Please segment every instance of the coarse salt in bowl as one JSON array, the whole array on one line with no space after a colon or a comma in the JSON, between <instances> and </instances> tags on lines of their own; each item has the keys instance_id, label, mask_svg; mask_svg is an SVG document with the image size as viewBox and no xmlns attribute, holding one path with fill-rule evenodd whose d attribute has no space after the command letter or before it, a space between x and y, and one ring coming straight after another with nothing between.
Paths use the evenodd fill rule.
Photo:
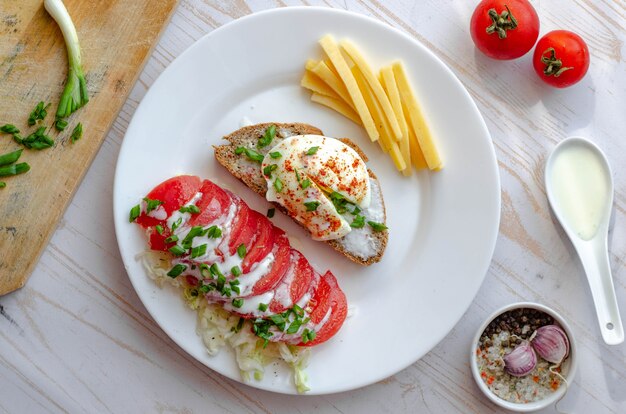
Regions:
<instances>
[{"instance_id":1,"label":"coarse salt in bowl","mask_svg":"<svg viewBox=\"0 0 626 414\"><path fill-rule=\"evenodd\" d=\"M562 374L570 385L574 378L577 367L577 350L574 337L571 328L561 315L552 309L540 304L531 302L519 302L502 307L491 314L480 327L472 341L470 352L470 363L472 374L480 390L493 402L501 407L514 411L521 412L530 412L542 409L554 404L565 394L567 388L566 384L561 384L556 391L552 392L544 398L539 400L525 403L519 403L508 401L500 397L493 392L482 379L477 359L477 351L479 342L483 333L492 321L504 313L512 310L528 308L540 311L552 317L557 324L565 331L569 341L569 354L562 364Z\"/></svg>"}]
</instances>

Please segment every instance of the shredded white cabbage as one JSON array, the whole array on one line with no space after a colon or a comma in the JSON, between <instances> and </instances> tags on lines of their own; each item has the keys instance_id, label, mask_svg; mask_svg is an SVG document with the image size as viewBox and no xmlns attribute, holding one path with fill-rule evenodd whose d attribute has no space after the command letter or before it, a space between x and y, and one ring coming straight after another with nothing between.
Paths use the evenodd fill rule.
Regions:
<instances>
[{"instance_id":1,"label":"shredded white cabbage","mask_svg":"<svg viewBox=\"0 0 626 414\"><path fill-rule=\"evenodd\" d=\"M166 275L172 265L167 253L148 251L137 256L142 262L148 276L160 287L167 283L181 289L183 297L190 308L197 311L197 322L196 331L202 340L209 355L215 355L227 344L235 350L236 359L243 380L248 383L253 379L258 381L262 380L265 366L275 361L281 361L289 366L292 370L295 387L300 394L310 390L308 386L308 377L305 370L308 365L310 349L306 347L299 347L282 343L270 342L263 348L264 341L253 334L250 322L245 321L241 329L237 330L237 326L240 318L217 305L209 303L201 297L193 286L188 286L183 277L173 278Z\"/></svg>"}]
</instances>

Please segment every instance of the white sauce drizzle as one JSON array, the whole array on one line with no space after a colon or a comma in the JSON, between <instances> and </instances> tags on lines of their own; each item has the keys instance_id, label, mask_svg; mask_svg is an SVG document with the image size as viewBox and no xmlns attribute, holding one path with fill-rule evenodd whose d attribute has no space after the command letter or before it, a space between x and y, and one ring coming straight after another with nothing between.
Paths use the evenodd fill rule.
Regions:
<instances>
[{"instance_id":1,"label":"white sauce drizzle","mask_svg":"<svg viewBox=\"0 0 626 414\"><path fill-rule=\"evenodd\" d=\"M367 220L379 223L384 223L385 219L385 214L382 195L379 183L370 178L371 198L371 202L368 208L362 210L360 214L365 216L365 223L364 227L359 229L355 228L342 238L337 240L347 251L359 257L366 259L377 255L379 251L378 241L374 235L374 230L367 224ZM354 216L346 212L343 216L350 222L353 220Z\"/></svg>"}]
</instances>

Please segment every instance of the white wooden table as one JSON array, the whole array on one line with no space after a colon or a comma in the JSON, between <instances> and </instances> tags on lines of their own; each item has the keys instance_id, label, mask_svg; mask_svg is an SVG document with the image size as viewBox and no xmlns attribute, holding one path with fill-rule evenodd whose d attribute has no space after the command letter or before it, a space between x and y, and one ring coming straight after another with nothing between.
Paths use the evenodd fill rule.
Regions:
<instances>
[{"instance_id":1,"label":"white wooden table","mask_svg":"<svg viewBox=\"0 0 626 414\"><path fill-rule=\"evenodd\" d=\"M541 19L543 33L556 28L574 29L587 40L592 56L590 72L580 85L561 91L545 88L531 70L530 55L509 63L490 60L475 51L468 32L469 19L476 1L451 0L337 1L236 1L182 0L172 19L27 285L19 291L0 298L0 412L20 413L51 412L106 412L355 413L403 412L491 413L500 411L483 397L471 378L467 354L470 340L481 321L495 308L514 301L533 300L552 306L570 321L578 340L580 362L577 376L560 408L570 413L626 413L626 344L608 347L601 340L589 290L580 265L565 236L549 212L543 182L543 165L551 148L569 134L590 137L606 151L613 167L616 187L610 256L622 317L626 319L626 55L626 2L622 0L534 0ZM433 351L404 371L369 387L336 395L309 397L285 396L257 390L219 376L184 353L153 322L136 295L122 265L113 229L112 204L113 174L120 145L129 122L140 100L165 66L202 35L238 17L266 8L309 3L347 9L375 17L412 35L436 53L456 73L477 102L493 136L502 178L502 220L495 254L484 283L471 307L453 330Z\"/></svg>"}]
</instances>

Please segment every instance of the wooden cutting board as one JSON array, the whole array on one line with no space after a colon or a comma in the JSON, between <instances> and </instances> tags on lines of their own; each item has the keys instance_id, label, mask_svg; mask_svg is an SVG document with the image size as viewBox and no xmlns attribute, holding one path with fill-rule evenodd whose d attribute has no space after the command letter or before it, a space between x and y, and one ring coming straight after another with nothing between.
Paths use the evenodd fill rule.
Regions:
<instances>
[{"instance_id":1,"label":"wooden cutting board","mask_svg":"<svg viewBox=\"0 0 626 414\"><path fill-rule=\"evenodd\" d=\"M57 142L54 147L39 151L25 149L19 162L28 162L32 168L29 172L15 177L0 178L7 185L0 189L0 296L23 286L33 269L64 211L127 97L152 49L174 10L177 0L104 0L100 1L65 0L65 4L78 32L90 98L89 103L71 116L66 131L58 133L53 129L54 116L67 74L66 48L60 29L44 9L43 0L0 0L0 125L10 123L19 128L24 137L40 126L28 127L27 118L39 101L52 103L41 126L50 127L48 134ZM0 155L22 147L6 135L0 135ZM72 144L69 139L72 129L79 122L83 123L83 138Z\"/></svg>"}]
</instances>

